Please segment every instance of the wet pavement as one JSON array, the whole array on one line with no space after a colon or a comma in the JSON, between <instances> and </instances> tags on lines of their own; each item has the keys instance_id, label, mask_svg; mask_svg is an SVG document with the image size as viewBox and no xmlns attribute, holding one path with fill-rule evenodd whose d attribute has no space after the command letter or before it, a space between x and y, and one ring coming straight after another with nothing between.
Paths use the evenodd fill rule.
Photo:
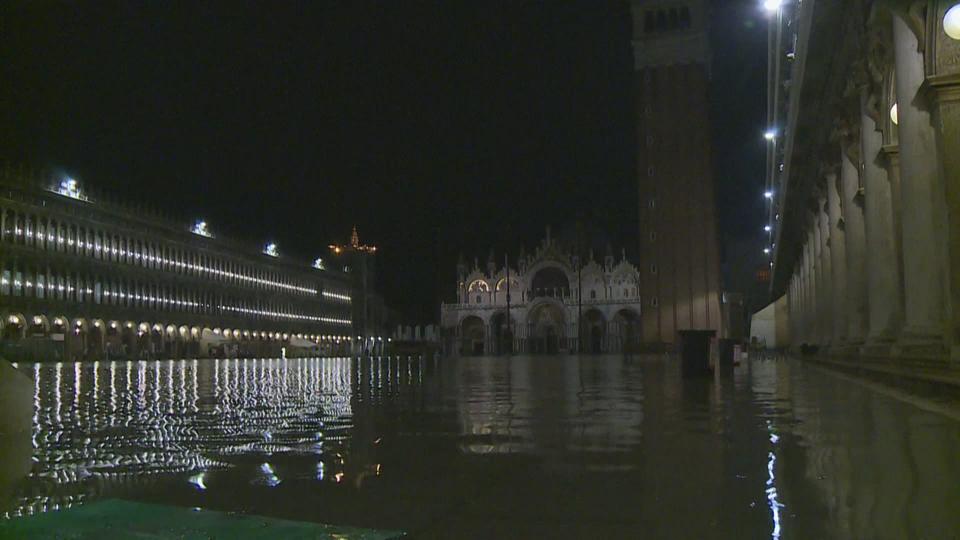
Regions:
<instances>
[{"instance_id":1,"label":"wet pavement","mask_svg":"<svg viewBox=\"0 0 960 540\"><path fill-rule=\"evenodd\" d=\"M364 528L401 529L418 538L960 538L960 410L954 404L920 400L792 359L749 361L724 378L689 381L681 379L675 360L667 357L543 357L428 359L409 358L355 359L285 359L21 364L17 367L33 379L33 470L16 484L12 501L0 499L8 519L109 497Z\"/></svg>"}]
</instances>

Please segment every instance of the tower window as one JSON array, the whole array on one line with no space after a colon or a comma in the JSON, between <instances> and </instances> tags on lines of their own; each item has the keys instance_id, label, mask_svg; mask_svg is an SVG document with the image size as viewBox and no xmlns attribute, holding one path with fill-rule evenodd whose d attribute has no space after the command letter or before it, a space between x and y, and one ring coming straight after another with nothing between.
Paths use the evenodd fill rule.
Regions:
<instances>
[{"instance_id":1,"label":"tower window","mask_svg":"<svg viewBox=\"0 0 960 540\"><path fill-rule=\"evenodd\" d=\"M649 236L650 241L653 242L657 240L657 232L655 231L650 231Z\"/></svg>"},{"instance_id":2,"label":"tower window","mask_svg":"<svg viewBox=\"0 0 960 540\"><path fill-rule=\"evenodd\" d=\"M655 173L654 167L653 166L649 166L647 170L648 175L649 177L653 177Z\"/></svg>"},{"instance_id":3,"label":"tower window","mask_svg":"<svg viewBox=\"0 0 960 540\"><path fill-rule=\"evenodd\" d=\"M648 201L648 208L652 209L656 208L656 198L650 198Z\"/></svg>"},{"instance_id":4,"label":"tower window","mask_svg":"<svg viewBox=\"0 0 960 540\"><path fill-rule=\"evenodd\" d=\"M479 294L477 297L476 295L476 303L478 304L482 303L482 298Z\"/></svg>"},{"instance_id":5,"label":"tower window","mask_svg":"<svg viewBox=\"0 0 960 540\"><path fill-rule=\"evenodd\" d=\"M651 264L650 267L650 272L653 274L658 274L658 268L656 264Z\"/></svg>"},{"instance_id":6,"label":"tower window","mask_svg":"<svg viewBox=\"0 0 960 540\"><path fill-rule=\"evenodd\" d=\"M651 304L653 307L657 307L659 306L659 302L657 297L655 296L651 298Z\"/></svg>"},{"instance_id":7,"label":"tower window","mask_svg":"<svg viewBox=\"0 0 960 540\"><path fill-rule=\"evenodd\" d=\"M596 292L595 290L591 290L590 294L590 298L592 299L596 299Z\"/></svg>"}]
</instances>

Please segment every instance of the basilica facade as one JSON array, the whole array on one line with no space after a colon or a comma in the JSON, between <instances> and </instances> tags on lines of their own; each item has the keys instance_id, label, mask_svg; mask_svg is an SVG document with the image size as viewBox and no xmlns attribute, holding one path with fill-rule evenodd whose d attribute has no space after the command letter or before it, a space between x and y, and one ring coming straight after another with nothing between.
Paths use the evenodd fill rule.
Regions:
<instances>
[{"instance_id":1,"label":"basilica facade","mask_svg":"<svg viewBox=\"0 0 960 540\"><path fill-rule=\"evenodd\" d=\"M640 328L641 304L638 269L626 259L624 252L616 258L609 248L600 262L591 253L584 259L576 254L576 250L552 238L548 230L546 237L531 255L522 251L518 257L495 257L492 253L482 269L476 258L471 266L461 260L458 265L457 302L442 304L441 321L446 352L450 354L471 355L522 353L614 353L635 350L641 342Z\"/></svg>"}]
</instances>

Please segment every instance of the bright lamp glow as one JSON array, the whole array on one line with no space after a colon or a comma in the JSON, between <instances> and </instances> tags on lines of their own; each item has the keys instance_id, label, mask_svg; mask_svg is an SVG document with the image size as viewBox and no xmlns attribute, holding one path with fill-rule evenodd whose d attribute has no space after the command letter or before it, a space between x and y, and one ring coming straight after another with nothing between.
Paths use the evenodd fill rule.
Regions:
<instances>
[{"instance_id":1,"label":"bright lamp glow","mask_svg":"<svg viewBox=\"0 0 960 540\"><path fill-rule=\"evenodd\" d=\"M768 190L764 192L764 197L768 199L772 199L773 197L773 192Z\"/></svg>"},{"instance_id":2,"label":"bright lamp glow","mask_svg":"<svg viewBox=\"0 0 960 540\"><path fill-rule=\"evenodd\" d=\"M264 254L274 257L278 257L278 252L276 243L270 243L266 244L263 250Z\"/></svg>"},{"instance_id":3,"label":"bright lamp glow","mask_svg":"<svg viewBox=\"0 0 960 540\"><path fill-rule=\"evenodd\" d=\"M892 122L894 125L898 125L898 104L894 103L890 110L890 118Z\"/></svg>"},{"instance_id":4,"label":"bright lamp glow","mask_svg":"<svg viewBox=\"0 0 960 540\"><path fill-rule=\"evenodd\" d=\"M325 264L322 258L317 258L313 263L313 268L321 270L325 270Z\"/></svg>"},{"instance_id":5,"label":"bright lamp glow","mask_svg":"<svg viewBox=\"0 0 960 540\"><path fill-rule=\"evenodd\" d=\"M764 231L769 232L771 231L771 226L769 225L765 225L764 227Z\"/></svg>"},{"instance_id":6,"label":"bright lamp glow","mask_svg":"<svg viewBox=\"0 0 960 540\"><path fill-rule=\"evenodd\" d=\"M951 38L955 40L960 40L960 4L957 4L947 10L943 19L943 24L944 32Z\"/></svg>"},{"instance_id":7,"label":"bright lamp glow","mask_svg":"<svg viewBox=\"0 0 960 540\"><path fill-rule=\"evenodd\" d=\"M194 225L191 231L195 234L207 237L212 237L212 235L209 231L208 226L206 222L202 220L197 220Z\"/></svg>"},{"instance_id":8,"label":"bright lamp glow","mask_svg":"<svg viewBox=\"0 0 960 540\"><path fill-rule=\"evenodd\" d=\"M768 130L764 133L764 138L768 141L773 141L776 137L777 134L775 130L772 129Z\"/></svg>"},{"instance_id":9,"label":"bright lamp glow","mask_svg":"<svg viewBox=\"0 0 960 540\"><path fill-rule=\"evenodd\" d=\"M775 12L781 7L782 1L780 0L764 0L763 5L765 9L769 12Z\"/></svg>"},{"instance_id":10,"label":"bright lamp glow","mask_svg":"<svg viewBox=\"0 0 960 540\"><path fill-rule=\"evenodd\" d=\"M770 252L770 248L764 248L763 252L766 254L769 254Z\"/></svg>"}]
</instances>

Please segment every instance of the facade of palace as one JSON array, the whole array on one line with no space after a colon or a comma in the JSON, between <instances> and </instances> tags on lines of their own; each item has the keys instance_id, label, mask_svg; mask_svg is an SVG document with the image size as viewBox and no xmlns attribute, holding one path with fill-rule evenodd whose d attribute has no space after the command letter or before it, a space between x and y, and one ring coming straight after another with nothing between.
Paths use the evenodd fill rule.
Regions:
<instances>
[{"instance_id":1,"label":"facade of palace","mask_svg":"<svg viewBox=\"0 0 960 540\"><path fill-rule=\"evenodd\" d=\"M177 223L91 193L75 180L5 168L0 173L0 310L3 354L8 357L73 358L142 358L223 355L278 355L282 352L348 352L354 334L351 317L352 279L339 268L327 269L320 258L312 264L280 255L274 243L259 249L212 235L205 222Z\"/></svg>"},{"instance_id":2,"label":"facade of palace","mask_svg":"<svg viewBox=\"0 0 960 540\"><path fill-rule=\"evenodd\" d=\"M712 150L709 112L710 60L708 33L708 10L704 0L630 0L633 24L634 79L636 103L639 222L638 233L640 288L644 309L641 316L644 342L668 345L675 344L679 331L689 329L715 330L718 337L727 337L721 306L719 247L712 167Z\"/></svg>"},{"instance_id":3,"label":"facade of palace","mask_svg":"<svg viewBox=\"0 0 960 540\"><path fill-rule=\"evenodd\" d=\"M841 2L784 2L771 24L768 194L771 200L772 298L785 298L790 332L784 343L868 368L912 376L957 376L960 359L960 4L951 0L852 0Z\"/></svg>"},{"instance_id":4,"label":"facade of palace","mask_svg":"<svg viewBox=\"0 0 960 540\"><path fill-rule=\"evenodd\" d=\"M642 314L638 270L621 255L618 261L609 251L599 264L592 254L583 262L570 247L552 239L548 228L546 237L533 254L522 253L511 262L506 256L498 265L492 254L482 270L476 260L471 268L464 261L458 265L457 302L441 306L441 322L444 350L450 354L471 355L516 353L548 353L569 352L604 353L636 350L641 342L640 318Z\"/></svg>"}]
</instances>

